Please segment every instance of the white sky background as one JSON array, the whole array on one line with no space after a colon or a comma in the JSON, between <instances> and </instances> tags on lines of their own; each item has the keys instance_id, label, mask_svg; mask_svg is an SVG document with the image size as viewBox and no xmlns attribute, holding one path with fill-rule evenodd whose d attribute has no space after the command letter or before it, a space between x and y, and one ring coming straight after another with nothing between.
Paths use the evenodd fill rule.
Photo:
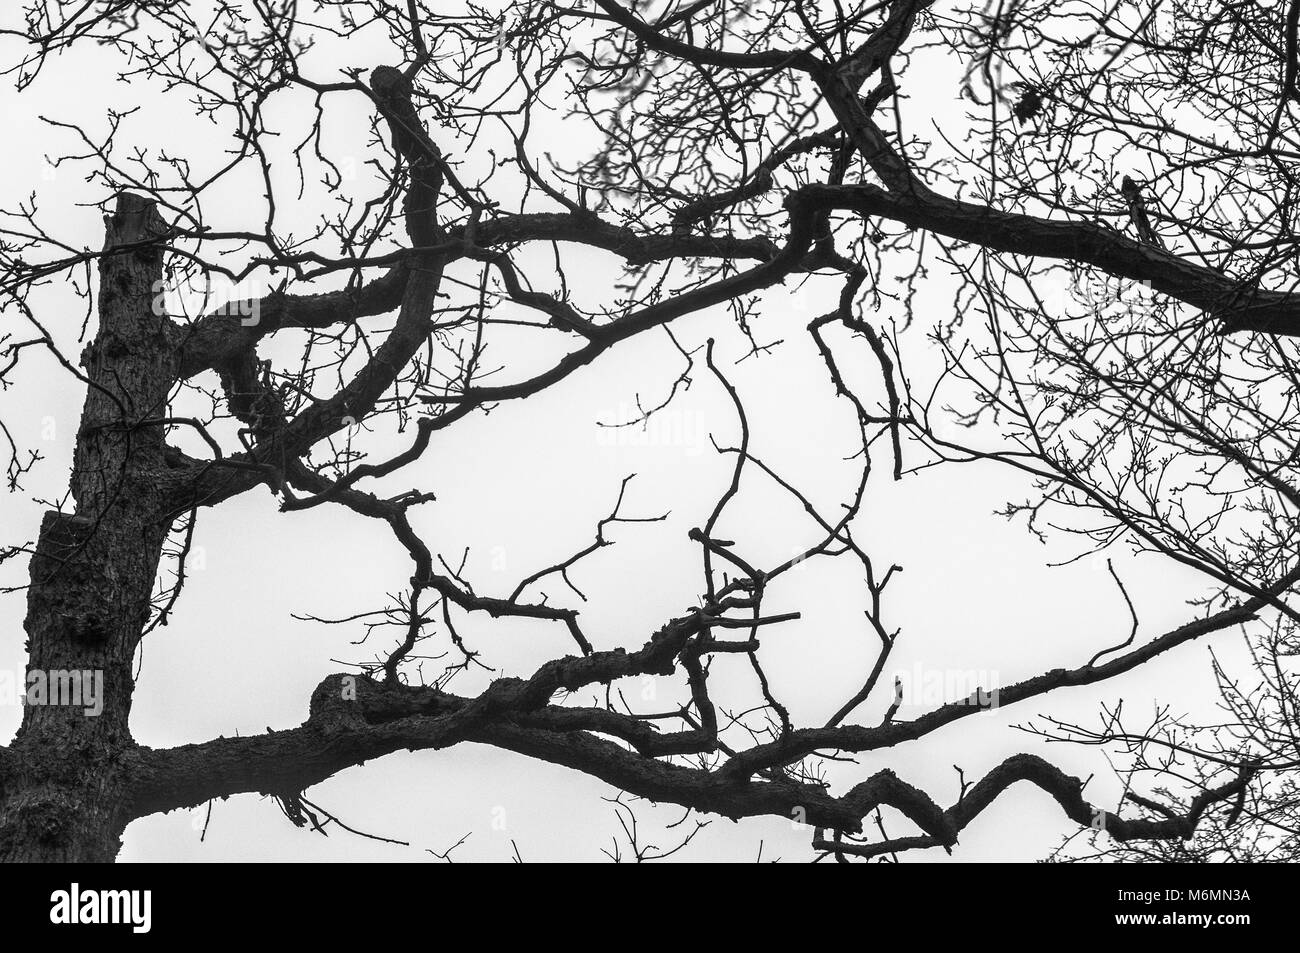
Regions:
<instances>
[{"instance_id":1,"label":"white sky background","mask_svg":"<svg viewBox=\"0 0 1300 953\"><path fill-rule=\"evenodd\" d=\"M471 417L436 435L423 459L371 490L433 489L439 500L416 511L416 529L452 563L471 546L466 574L483 594L507 595L519 579L587 545L627 474L635 471L623 512L635 516L672 512L666 523L612 527L615 544L579 565L572 577L588 596L583 627L598 649L636 646L699 598L699 554L685 533L703 522L730 476L731 459L712 452L708 434L731 446L738 432L729 402L698 356L694 382L644 435L595 426L628 416L639 394L657 403L679 372L682 359L660 333L637 337L538 397ZM319 679L392 645L352 646L359 628L294 621L291 612L335 617L375 607L407 583L410 561L385 526L331 505L283 515L264 487L201 514L190 578L170 625L146 638L132 721L138 742L160 747L299 725ZM1054 667L1078 665L1128 634L1128 612L1100 560L1048 569L1074 549L1040 546L1022 527L992 514L1002 503L1028 495L1023 481L994 464L934 468L892 484L884 442L855 534L881 566L905 567L886 592L885 624L903 630L886 673L1006 685ZM470 833L456 860L507 860L515 843L524 859L596 860L619 832L607 784L489 747L462 745L448 751L397 754L338 775L307 794L354 828L411 842L410 848L377 843L334 829L328 838L292 827L271 800L250 794L215 804L205 843L199 841L204 809L142 819L128 828L121 860L424 860ZM39 121L39 114L103 133L106 107L141 107L123 128L140 141L189 157L216 156L229 140L183 101L141 83L115 85L116 55L80 45L19 96L5 83L0 98L9 138L0 157L0 205L8 209L35 190L49 231L71 244L98 248L104 235L99 209L77 205L106 198L75 163L50 171L43 156L78 150L75 140ZM687 348L716 336L719 361L747 404L755 452L830 512L853 487L854 430L849 405L837 400L804 326L828 306L839 284L829 278L795 299L779 291L767 295L755 337L786 341L770 355L731 365L747 348L725 311L697 314L672 325ZM837 792L887 766L947 807L958 793L955 763L976 779L1011 753L1036 750L1078 776L1097 775L1087 791L1095 803L1113 807L1119 791L1100 750L1044 744L1013 727L1041 711L1091 724L1099 702L1123 698L1135 724L1157 703L1205 713L1215 700L1207 649L1238 659L1238 634L1227 632L1179 649L1121 679L960 721L924 739L832 770ZM821 723L861 686L879 644L861 616L867 594L848 562L818 560L789 573L769 595L768 612L802 609L804 619L761 632L763 666L797 724ZM48 354L29 349L0 410L16 437L48 457L27 480L33 496L63 495L83 392ZM1022 785L1004 795L964 832L955 861L1042 858L1072 827L1044 793ZM751 471L718 531L749 558L779 561L817 539L816 527ZM733 822L714 817L681 859L736 860L763 858L807 859L810 830L779 818ZM502 675L527 675L541 662L574 649L562 627L462 616L459 629ZM1141 613L1141 640L1194 617L1182 600L1202 590L1188 575L1151 558L1116 562ZM325 130L338 155L364 157L366 101L353 95L330 97ZM568 273L582 303L608 300L619 271L611 255L568 248ZM76 356L84 304L58 287L33 299L65 354ZM960 122L951 84L918 85L937 73L916 69L903 75L914 128L923 115ZM24 595L0 597L0 670L22 677ZM307 61L314 78L330 82L334 66L379 66L391 54L380 36ZM0 528L7 543L34 538L43 508L17 494L0 496ZM753 676L742 656L718 659L710 679L714 700L753 700ZM232 187L206 206L213 227L246 227L261 220L262 207ZM626 683L628 699L662 711L685 697L681 676L653 684ZM952 317L952 279L936 268L918 312L926 325ZM637 813L649 841L669 846L680 809L641 804ZM866 343L833 333L838 356L863 382L879 378ZM488 356L510 364L497 382L521 378L538 357L519 339L506 339ZM928 380L923 326L906 335L919 388ZM552 116L546 148L559 154L585 146ZM288 187L281 195L284 220L307 223L318 207L293 208ZM849 720L874 724L888 700L888 689ZM22 709L0 706L0 738L11 739ZM372 443L376 460L409 443L409 435ZM555 603L575 604L561 582L540 585ZM484 680L469 675L450 686L462 695L479 691ZM292 354L293 338L283 335L261 355ZM951 698L933 697L899 714L906 718ZM285 109L285 124L310 120L309 109ZM881 327L898 315L887 310L865 316ZM914 833L895 815L890 834ZM5 312L0 328L14 331L17 315ZM944 860L942 850L909 858Z\"/></svg>"}]
</instances>

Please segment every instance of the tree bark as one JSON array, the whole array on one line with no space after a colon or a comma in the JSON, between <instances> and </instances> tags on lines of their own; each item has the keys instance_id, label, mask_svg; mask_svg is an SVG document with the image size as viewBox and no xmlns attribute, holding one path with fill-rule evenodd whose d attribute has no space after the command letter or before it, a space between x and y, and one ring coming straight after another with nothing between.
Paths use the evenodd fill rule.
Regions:
<instances>
[{"instance_id":1,"label":"tree bark","mask_svg":"<svg viewBox=\"0 0 1300 953\"><path fill-rule=\"evenodd\" d=\"M150 599L169 522L160 493L164 443L162 426L147 423L165 416L169 387L175 378L164 310L160 305L163 250L155 241L165 229L152 202L126 192L118 196L114 214L106 217L105 255L101 258L97 335L81 357L89 386L76 439L71 487L75 513L47 512L29 569L27 704L0 786L0 861L112 861L129 818L125 762L134 745L128 723L133 686L132 657L149 614Z\"/></svg>"}]
</instances>

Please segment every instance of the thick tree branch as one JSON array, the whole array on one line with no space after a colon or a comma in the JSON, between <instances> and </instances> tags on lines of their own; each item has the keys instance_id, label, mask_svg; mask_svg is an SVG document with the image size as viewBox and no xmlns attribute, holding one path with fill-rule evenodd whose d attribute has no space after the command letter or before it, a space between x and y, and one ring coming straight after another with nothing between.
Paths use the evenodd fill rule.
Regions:
<instances>
[{"instance_id":1,"label":"thick tree branch","mask_svg":"<svg viewBox=\"0 0 1300 953\"><path fill-rule=\"evenodd\" d=\"M310 295L275 293L260 298L227 303L216 313L201 317L192 326L172 328L173 347L179 352L179 376L185 380L205 370L224 367L246 355L263 338L280 330L296 328L322 329L393 311L400 305L412 269L402 265L356 288ZM534 213L489 219L477 224L472 231L474 247L491 248L535 241L554 241L581 244L615 253L634 266L676 258L689 258L767 261L776 255L780 248L767 237L740 238L724 235L689 235L645 233L612 224L592 214ZM464 226L449 228L442 256L447 263L469 255L473 249L466 244L470 231Z\"/></svg>"},{"instance_id":2,"label":"thick tree branch","mask_svg":"<svg viewBox=\"0 0 1300 953\"><path fill-rule=\"evenodd\" d=\"M877 216L998 251L1033 257L1069 260L1097 267L1112 275L1150 284L1153 289L1205 311L1210 318L1220 322L1225 333L1246 330L1300 336L1300 294L1260 289L1253 281L1240 280L1092 223L1050 220L1025 214L1005 212L941 196L925 188L897 194L866 183L841 186L808 186L800 191L810 203Z\"/></svg>"}]
</instances>

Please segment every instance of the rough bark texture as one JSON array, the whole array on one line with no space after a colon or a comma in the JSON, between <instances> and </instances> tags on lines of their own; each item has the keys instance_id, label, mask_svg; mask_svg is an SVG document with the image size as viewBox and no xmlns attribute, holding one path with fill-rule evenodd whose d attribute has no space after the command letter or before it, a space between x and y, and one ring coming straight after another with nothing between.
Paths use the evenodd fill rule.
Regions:
<instances>
[{"instance_id":1,"label":"rough bark texture","mask_svg":"<svg viewBox=\"0 0 1300 953\"><path fill-rule=\"evenodd\" d=\"M77 437L71 486L76 513L47 512L31 564L27 619L28 680L68 684L62 673L85 673L102 680L102 711L94 715L84 704L27 704L0 793L0 861L112 861L120 846L120 836L127 822L123 761L133 746L128 726L132 689L131 661L144 624L167 525L157 503L160 471L163 467L163 428L140 423L164 416L168 389L174 377L164 342L166 318L152 306L162 271L162 251L150 242L163 228L153 203L125 193L118 197L115 214L106 218L106 248L122 250L101 260L98 333L81 358L89 384Z\"/></svg>"}]
</instances>

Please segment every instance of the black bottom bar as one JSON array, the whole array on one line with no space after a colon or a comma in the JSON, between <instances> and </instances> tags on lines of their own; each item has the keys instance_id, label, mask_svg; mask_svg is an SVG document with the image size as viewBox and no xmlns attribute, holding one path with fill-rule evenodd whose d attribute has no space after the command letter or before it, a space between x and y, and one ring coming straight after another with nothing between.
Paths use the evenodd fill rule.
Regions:
<instances>
[{"instance_id":1,"label":"black bottom bar","mask_svg":"<svg viewBox=\"0 0 1300 953\"><path fill-rule=\"evenodd\" d=\"M827 924L848 916L861 928L904 928L919 938L1013 936L1018 929L1052 929L1062 936L1137 933L1178 937L1195 930L1224 941L1259 927L1286 928L1294 924L1293 872L1285 866L876 865L827 877L828 869L756 868L752 872L708 866L667 865L624 881L614 872L573 866L540 878L526 866L487 871L477 866L176 865L34 866L0 869L0 905L8 931L62 933L68 940L172 938L246 938L270 926L292 927L296 939L367 937L382 923L484 925L495 938L502 929L551 933L557 922L594 927L643 924L657 907L664 927L673 927L673 912L704 900L718 911L721 930L771 922L772 916ZM728 912L727 896L738 892L762 902L743 901ZM534 915L548 909L559 919Z\"/></svg>"}]
</instances>

